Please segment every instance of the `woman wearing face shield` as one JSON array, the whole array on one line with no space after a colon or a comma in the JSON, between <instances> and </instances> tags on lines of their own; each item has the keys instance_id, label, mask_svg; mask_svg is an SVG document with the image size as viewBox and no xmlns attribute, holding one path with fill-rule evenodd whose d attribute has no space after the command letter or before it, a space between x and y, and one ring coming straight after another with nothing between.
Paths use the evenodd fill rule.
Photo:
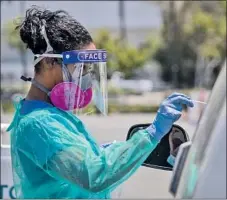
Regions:
<instances>
[{"instance_id":1,"label":"woman wearing face shield","mask_svg":"<svg viewBox=\"0 0 227 200\"><path fill-rule=\"evenodd\" d=\"M35 72L33 78L21 77L25 81L31 81L31 86L26 98L16 103L16 110L14 118L8 129L11 133L11 151L15 191L17 198L47 198L51 199L70 198L91 198L95 199L111 197L111 192L118 186L129 178L141 165L171 128L173 123L180 118L183 104L193 106L191 99L183 94L172 94L162 103L151 126L144 130L138 131L130 140L123 142L118 142L108 145L104 148L100 147L81 121L71 111L79 112L92 103L104 114L107 114L106 75L105 65L107 57L105 50L97 50L89 33L83 26L64 11L50 11L34 7L26 11L25 19L18 27L21 39L34 54L34 64Z\"/></svg>"}]
</instances>

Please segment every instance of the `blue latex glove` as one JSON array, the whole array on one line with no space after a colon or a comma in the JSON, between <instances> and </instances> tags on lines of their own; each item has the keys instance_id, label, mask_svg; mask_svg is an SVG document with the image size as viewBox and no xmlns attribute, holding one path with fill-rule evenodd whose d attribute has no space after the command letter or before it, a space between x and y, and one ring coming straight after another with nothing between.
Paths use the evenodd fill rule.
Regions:
<instances>
[{"instance_id":1,"label":"blue latex glove","mask_svg":"<svg viewBox=\"0 0 227 200\"><path fill-rule=\"evenodd\" d=\"M169 96L166 100L165 99L159 108L159 109L153 123L147 128L147 130L151 135L154 138L159 141L171 130L172 126L181 116L183 108L182 106L183 104L190 107L193 107L194 105L191 99L187 96L183 94L177 93L173 93L173 94Z\"/></svg>"}]
</instances>

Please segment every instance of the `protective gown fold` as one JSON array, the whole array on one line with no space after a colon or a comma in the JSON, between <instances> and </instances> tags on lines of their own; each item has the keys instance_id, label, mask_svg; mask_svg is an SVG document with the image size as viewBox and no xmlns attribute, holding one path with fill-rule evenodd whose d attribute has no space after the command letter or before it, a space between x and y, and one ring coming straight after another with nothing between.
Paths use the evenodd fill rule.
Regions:
<instances>
[{"instance_id":1,"label":"protective gown fold","mask_svg":"<svg viewBox=\"0 0 227 200\"><path fill-rule=\"evenodd\" d=\"M72 114L58 109L52 106L48 106L41 109L37 109L27 114L22 114L17 110L15 117L9 129L11 132L11 149L13 172L15 190L17 198L75 198L109 198L112 191L123 182L129 178L142 164L157 145L158 141L151 137L149 133L145 130L138 131L130 140L123 142L117 142L112 144L106 148L99 147L96 141L89 133L82 122Z\"/></svg>"}]
</instances>

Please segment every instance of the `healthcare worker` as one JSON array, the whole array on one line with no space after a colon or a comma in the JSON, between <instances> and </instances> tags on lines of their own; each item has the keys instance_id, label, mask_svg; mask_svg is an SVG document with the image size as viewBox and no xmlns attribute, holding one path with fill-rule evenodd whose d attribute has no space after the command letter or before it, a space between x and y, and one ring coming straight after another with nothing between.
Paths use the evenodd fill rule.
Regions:
<instances>
[{"instance_id":1,"label":"healthcare worker","mask_svg":"<svg viewBox=\"0 0 227 200\"><path fill-rule=\"evenodd\" d=\"M155 148L161 139L171 128L173 123L180 118L183 104L192 107L193 103L190 98L182 94L174 94L168 97L161 105L151 126L144 130L139 130L129 141L113 143L105 148L101 148L77 116L72 111L79 114L92 104L105 115L107 111L107 82L106 67L107 55L106 50L97 50L89 33L83 26L64 11L56 11L44 10L33 6L26 13L25 19L18 27L21 39L34 54L34 64L35 72L33 78L21 77L25 81L31 81L31 87L25 99L22 99L16 103L16 110L14 118L8 129L11 133L11 150L13 173L13 179L17 198L25 199L39 198L37 199L84 198L110 198L113 190L131 176L141 165Z\"/></svg>"}]
</instances>

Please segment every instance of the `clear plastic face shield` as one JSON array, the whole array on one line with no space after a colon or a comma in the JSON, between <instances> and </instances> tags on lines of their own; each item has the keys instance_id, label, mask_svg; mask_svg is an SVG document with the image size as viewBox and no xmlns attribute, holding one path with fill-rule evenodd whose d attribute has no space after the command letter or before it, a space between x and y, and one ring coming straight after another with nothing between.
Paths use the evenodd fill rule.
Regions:
<instances>
[{"instance_id":1,"label":"clear plastic face shield","mask_svg":"<svg viewBox=\"0 0 227 200\"><path fill-rule=\"evenodd\" d=\"M73 111L76 115L83 114L90 114L97 111L107 116L108 109L107 84L107 69L106 71L107 52L104 50L76 50L64 52L61 54L53 54L47 53L53 51L46 34L45 27L44 25L42 28L42 33L46 41L47 45L47 49L45 53L36 55L37 59L35 61L34 65L41 61L44 57L61 58L62 60L62 68L63 82L58 84L50 91L37 82L36 80L32 79L32 83L38 87L38 88L47 93L53 105L63 110L68 111Z\"/></svg>"},{"instance_id":2,"label":"clear plastic face shield","mask_svg":"<svg viewBox=\"0 0 227 200\"><path fill-rule=\"evenodd\" d=\"M62 53L63 59L63 63L62 67L63 75L63 83L56 85L53 89L50 97L53 103L58 107L64 110L74 110L78 114L86 113L88 114L93 112L97 110L101 113L105 115L107 114L107 82L106 59L106 51L102 50L83 50L79 51L71 51ZM59 101L59 98L63 100Z\"/></svg>"}]
</instances>

